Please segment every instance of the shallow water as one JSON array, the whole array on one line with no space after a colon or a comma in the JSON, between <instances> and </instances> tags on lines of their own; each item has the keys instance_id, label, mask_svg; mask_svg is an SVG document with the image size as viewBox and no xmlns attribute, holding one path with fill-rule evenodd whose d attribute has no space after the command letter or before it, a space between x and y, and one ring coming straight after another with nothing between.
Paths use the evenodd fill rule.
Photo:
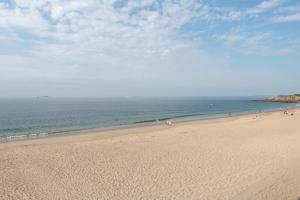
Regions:
<instances>
[{"instance_id":1,"label":"shallow water","mask_svg":"<svg viewBox=\"0 0 300 200\"><path fill-rule=\"evenodd\" d=\"M250 101L258 97L204 98L197 97L181 98L139 98L49 98L15 99L0 99L0 137L16 136L45 133L43 134L85 129L110 127L148 122L159 122L170 119L178 120L207 118L232 114L273 110L289 106L295 106L294 104L272 103Z\"/></svg>"}]
</instances>

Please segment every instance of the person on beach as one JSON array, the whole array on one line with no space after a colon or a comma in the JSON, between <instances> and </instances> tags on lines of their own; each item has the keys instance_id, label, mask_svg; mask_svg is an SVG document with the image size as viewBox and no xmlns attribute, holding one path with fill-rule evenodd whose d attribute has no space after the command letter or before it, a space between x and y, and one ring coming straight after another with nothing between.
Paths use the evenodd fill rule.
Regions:
<instances>
[{"instance_id":1,"label":"person on beach","mask_svg":"<svg viewBox=\"0 0 300 200\"><path fill-rule=\"evenodd\" d=\"M173 125L172 124L172 121L168 120L167 122L166 120L166 124L169 126Z\"/></svg>"}]
</instances>

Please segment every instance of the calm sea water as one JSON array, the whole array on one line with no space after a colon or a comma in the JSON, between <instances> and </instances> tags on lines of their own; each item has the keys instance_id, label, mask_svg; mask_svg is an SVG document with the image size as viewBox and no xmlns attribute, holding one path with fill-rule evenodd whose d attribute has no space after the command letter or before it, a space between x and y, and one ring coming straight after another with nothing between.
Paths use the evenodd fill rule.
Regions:
<instances>
[{"instance_id":1,"label":"calm sea water","mask_svg":"<svg viewBox=\"0 0 300 200\"><path fill-rule=\"evenodd\" d=\"M36 136L33 134L48 133L46 134L68 131L95 128L110 127L148 122L162 122L168 119L181 120L222 116L233 114L272 110L294 105L288 104L259 102L251 101L252 98L198 98L193 98L94 98L79 98L75 99L67 98L45 98L23 99L0 99L0 136L2 139L10 136L27 135Z\"/></svg>"}]
</instances>

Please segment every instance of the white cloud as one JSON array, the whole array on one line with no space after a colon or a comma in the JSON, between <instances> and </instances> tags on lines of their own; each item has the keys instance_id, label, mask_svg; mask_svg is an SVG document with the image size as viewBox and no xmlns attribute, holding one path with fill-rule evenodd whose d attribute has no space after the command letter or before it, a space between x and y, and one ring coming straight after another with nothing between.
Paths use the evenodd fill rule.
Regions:
<instances>
[{"instance_id":1,"label":"white cloud","mask_svg":"<svg viewBox=\"0 0 300 200\"><path fill-rule=\"evenodd\" d=\"M183 67L190 67L199 62L189 63L190 56L184 58L188 52L194 52L198 47L198 43L181 38L178 32L183 25L195 18L200 18L206 11L202 10L201 3L196 0L185 0L175 1L167 0L160 4L159 1L153 0L130 1L122 6L115 6L116 1L105 1L87 0L83 2L78 0L70 1L55 0L51 1L37 1L16 0L13 8L1 7L0 14L3 20L0 19L0 28L7 32L3 39L10 37L12 33L22 41L31 44L24 50L25 54L19 51L12 57L2 57L0 66L5 66L2 72L2 76L9 77L13 80L21 80L20 76L37 82L51 80L69 81L76 85L76 80L82 84L83 80L98 85L116 82L125 81L133 85L142 80L151 83L151 79L157 75L151 74L151 68L156 68L155 72L163 75L165 68L178 67L178 59L184 60L188 64ZM201 52L192 59L202 60ZM18 58L19 62L13 62L9 59L14 60L14 56ZM161 63L156 62L161 59L166 60ZM209 58L201 61L208 62ZM71 76L74 80L70 81Z\"/></svg>"},{"instance_id":2,"label":"white cloud","mask_svg":"<svg viewBox=\"0 0 300 200\"><path fill-rule=\"evenodd\" d=\"M228 46L232 48L239 49L242 51L250 53L260 53L265 50L264 42L268 40L270 37L270 35L265 33L253 34L249 34L237 31L236 32L232 32L227 34L221 35L215 35L215 38L222 41L225 41Z\"/></svg>"},{"instance_id":3,"label":"white cloud","mask_svg":"<svg viewBox=\"0 0 300 200\"><path fill-rule=\"evenodd\" d=\"M300 12L298 13L293 14L289 15L279 16L275 16L270 20L273 22L291 22L300 21Z\"/></svg>"},{"instance_id":4,"label":"white cloud","mask_svg":"<svg viewBox=\"0 0 300 200\"><path fill-rule=\"evenodd\" d=\"M0 62L2 83L4 79L13 82L21 79L38 80L37 85L44 80L54 80L58 83L70 82L76 85L76 80L81 84L100 85L105 84L122 84L127 83L135 86L142 82L149 85L156 81L179 86L178 81L183 83L182 71L189 75L190 81L196 84L199 79L208 80L209 76L205 77L206 71L212 78L218 67L227 67L227 62L223 55L207 55L203 46L209 46L211 40L226 44L225 51L229 47L243 53L260 54L287 54L295 51L294 44L281 39L274 39L272 32L266 33L262 31L253 32L241 31L228 32L221 27L223 22L229 23L234 22L233 26L245 25L251 27L249 18L266 12L273 13L275 9L280 7L282 1L274 0L264 1L251 8L234 8L226 7L206 1L198 0L130 0L126 1L108 0L74 0L70 1L60 0L14 0L11 5L0 1L0 44L10 46L11 53L0 47ZM287 16L296 12L282 12L275 15ZM268 18L258 18L256 22L260 22ZM182 29L185 25L189 26L186 31ZM1 56L4 51L4 55L11 54L10 56ZM277 46L272 43L278 42ZM216 36L216 31L220 32Z\"/></svg>"},{"instance_id":5,"label":"white cloud","mask_svg":"<svg viewBox=\"0 0 300 200\"><path fill-rule=\"evenodd\" d=\"M212 36L217 40L224 41L226 45L230 48L235 50L246 54L267 55L287 55L294 54L299 51L299 41L292 40L288 40L282 37L279 37L267 32L255 32L251 33L239 30L235 30L230 32L226 34ZM282 46L282 42L286 44L285 46Z\"/></svg>"},{"instance_id":6,"label":"white cloud","mask_svg":"<svg viewBox=\"0 0 300 200\"><path fill-rule=\"evenodd\" d=\"M275 9L276 7L276 9L281 6L284 2L283 0L262 0L261 2L256 5L252 7L245 8L235 7L228 7L224 6L220 7L209 7L210 11L215 15L209 16L214 19L212 20L231 21L235 21L244 20L250 17L256 17L260 15Z\"/></svg>"},{"instance_id":7,"label":"white cloud","mask_svg":"<svg viewBox=\"0 0 300 200\"><path fill-rule=\"evenodd\" d=\"M225 21L236 21L251 17L257 17L262 14L264 14L271 11L272 10L280 8L281 5L285 3L283 0L264 0L257 4L256 6L242 9L240 8L229 8L225 9L222 7L223 8L214 9L217 13L217 19L219 19Z\"/></svg>"},{"instance_id":8,"label":"white cloud","mask_svg":"<svg viewBox=\"0 0 300 200\"><path fill-rule=\"evenodd\" d=\"M256 6L252 8L247 9L246 12L248 14L256 14L268 11L269 10L279 6L280 5L284 3L284 1L282 0L265 0L263 1L259 4Z\"/></svg>"},{"instance_id":9,"label":"white cloud","mask_svg":"<svg viewBox=\"0 0 300 200\"><path fill-rule=\"evenodd\" d=\"M31 47L26 51L31 54L38 56L51 56L63 59L67 56L96 56L100 54L127 54L127 56L134 56L138 54L153 54L159 56L164 56L171 53L175 49L179 48L189 43L190 38L181 37L179 30L186 24L194 20L203 21L214 24L214 22L241 20L243 17L255 15L266 12L278 7L285 2L281 0L265 0L253 7L244 9L234 8L222 8L211 4L196 0L180 0L176 1L170 0L161 1L157 0L139 0L124 2L113 0L106 1L90 0L81 1L81 0L66 1L58 0L15 0L13 6L10 7L2 2L0 9L0 27L7 32L12 32L17 29L24 32L32 38ZM220 41L224 41L233 43L233 40L243 41L244 45L249 45L250 49L260 48L261 41L269 41L266 35L262 35L259 33L255 36L227 35L226 38L216 37ZM299 12L291 15L276 16L271 19L276 22L287 21L294 21L299 20ZM197 34L189 33L184 35L190 35L196 44L190 47L192 49L201 44L201 37ZM22 32L18 36L22 39Z\"/></svg>"},{"instance_id":10,"label":"white cloud","mask_svg":"<svg viewBox=\"0 0 300 200\"><path fill-rule=\"evenodd\" d=\"M42 18L37 10L26 10L18 8L12 9L11 9L4 8L0 9L0 27L8 29L13 28L20 28L29 29L33 32L42 31L47 29L48 27L48 23L44 20Z\"/></svg>"},{"instance_id":11,"label":"white cloud","mask_svg":"<svg viewBox=\"0 0 300 200\"><path fill-rule=\"evenodd\" d=\"M300 4L294 4L296 5L285 6L279 9L275 12L274 11L274 15L270 20L270 21L275 23L286 22L291 22L300 21Z\"/></svg>"},{"instance_id":12,"label":"white cloud","mask_svg":"<svg viewBox=\"0 0 300 200\"><path fill-rule=\"evenodd\" d=\"M160 3L156 0L138 1L130 1L119 7L115 7L116 1L105 1L87 0L83 2L78 0L69 1L53 0L55 1L39 0L30 1L26 0L16 0L13 9L2 7L0 10L0 28L9 30L18 28L35 37L44 40L55 40L50 44L45 43L42 45L51 47L57 45L59 48L67 43L70 48L88 45L92 49L98 49L100 53L108 49L121 48L127 48L138 49L149 52L149 49L162 49L154 52L167 52L163 49L168 49L172 44L171 40L176 42L176 32L186 23L194 18L201 17L204 11L201 10L201 4L194 0L185 0L175 1L167 0ZM40 47L30 50L31 52L40 51Z\"/></svg>"},{"instance_id":13,"label":"white cloud","mask_svg":"<svg viewBox=\"0 0 300 200\"><path fill-rule=\"evenodd\" d=\"M299 3L295 3L297 4L294 4L283 6L273 11L273 14L283 14L290 13L299 12L300 10L300 5Z\"/></svg>"}]
</instances>

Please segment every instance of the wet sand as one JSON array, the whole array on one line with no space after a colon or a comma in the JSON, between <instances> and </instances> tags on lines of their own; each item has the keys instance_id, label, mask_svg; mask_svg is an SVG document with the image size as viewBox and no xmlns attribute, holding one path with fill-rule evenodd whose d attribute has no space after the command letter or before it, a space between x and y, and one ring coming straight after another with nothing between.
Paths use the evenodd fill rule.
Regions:
<instances>
[{"instance_id":1,"label":"wet sand","mask_svg":"<svg viewBox=\"0 0 300 200\"><path fill-rule=\"evenodd\" d=\"M300 196L300 110L290 110L295 116L285 115L281 112L248 115L219 119L179 123L172 126L160 125L105 131L86 134L44 138L40 139L6 143L0 144L0 199L146 199L243 199L258 200L262 199L283 200L288 199L297 200Z\"/></svg>"}]
</instances>

